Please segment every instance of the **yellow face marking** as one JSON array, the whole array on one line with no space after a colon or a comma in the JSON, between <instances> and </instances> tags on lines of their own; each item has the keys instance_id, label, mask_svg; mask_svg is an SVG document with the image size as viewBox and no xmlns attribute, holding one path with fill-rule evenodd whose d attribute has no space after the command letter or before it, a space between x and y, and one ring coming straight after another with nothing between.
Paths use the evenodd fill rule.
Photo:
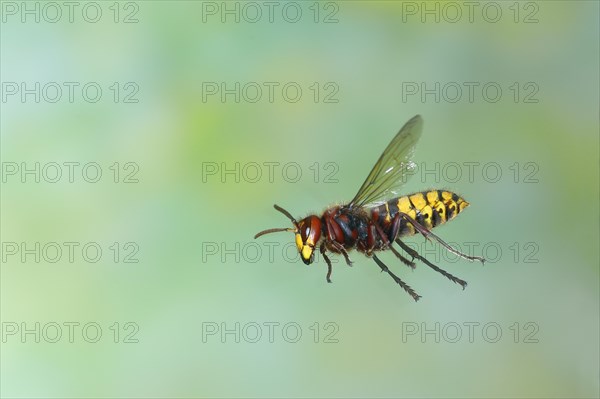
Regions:
<instances>
[{"instance_id":1,"label":"yellow face marking","mask_svg":"<svg viewBox=\"0 0 600 399\"><path fill-rule=\"evenodd\" d=\"M410 204L408 197L404 196L399 198L398 201L397 205L400 212L404 213L408 213L412 208L412 206Z\"/></svg>"},{"instance_id":2,"label":"yellow face marking","mask_svg":"<svg viewBox=\"0 0 600 399\"><path fill-rule=\"evenodd\" d=\"M438 192L436 191L430 191L426 193L427 198L427 202L431 205L434 206L438 201Z\"/></svg>"},{"instance_id":3,"label":"yellow face marking","mask_svg":"<svg viewBox=\"0 0 600 399\"><path fill-rule=\"evenodd\" d=\"M427 205L424 195L421 193L417 193L410 196L410 199L416 209L420 210Z\"/></svg>"},{"instance_id":4,"label":"yellow face marking","mask_svg":"<svg viewBox=\"0 0 600 399\"><path fill-rule=\"evenodd\" d=\"M299 233L296 233L295 236L295 241L298 251L301 252L302 250L304 245L302 241L301 236Z\"/></svg>"},{"instance_id":5,"label":"yellow face marking","mask_svg":"<svg viewBox=\"0 0 600 399\"><path fill-rule=\"evenodd\" d=\"M304 260L309 260L313 252L313 248L307 245L305 245L302 249L301 254Z\"/></svg>"}]
</instances>

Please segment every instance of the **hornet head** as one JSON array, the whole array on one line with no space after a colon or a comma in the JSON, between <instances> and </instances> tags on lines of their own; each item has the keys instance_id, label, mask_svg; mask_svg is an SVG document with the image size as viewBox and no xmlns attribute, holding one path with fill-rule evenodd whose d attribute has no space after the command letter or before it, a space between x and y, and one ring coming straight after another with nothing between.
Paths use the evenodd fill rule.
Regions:
<instances>
[{"instance_id":1,"label":"hornet head","mask_svg":"<svg viewBox=\"0 0 600 399\"><path fill-rule=\"evenodd\" d=\"M314 250L321 236L321 220L315 215L311 215L303 219L298 222L292 217L290 213L277 205L274 205L275 209L287 216L292 222L294 226L293 228L275 228L262 231L255 235L255 239L265 234L283 231L291 231L295 233L295 241L297 248L304 263L308 265L312 263L314 258Z\"/></svg>"}]
</instances>

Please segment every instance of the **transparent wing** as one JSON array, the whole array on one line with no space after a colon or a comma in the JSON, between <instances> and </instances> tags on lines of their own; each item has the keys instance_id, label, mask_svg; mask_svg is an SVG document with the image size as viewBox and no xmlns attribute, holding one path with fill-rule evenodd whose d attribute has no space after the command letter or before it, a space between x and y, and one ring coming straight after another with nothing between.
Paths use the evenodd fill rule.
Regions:
<instances>
[{"instance_id":1,"label":"transparent wing","mask_svg":"<svg viewBox=\"0 0 600 399\"><path fill-rule=\"evenodd\" d=\"M419 114L411 119L403 126L384 151L354 198L348 206L351 207L361 207L367 205L377 205L384 202L388 199L398 195L398 190L412 174L415 165L411 160L417 142L421 135L423 120Z\"/></svg>"}]
</instances>

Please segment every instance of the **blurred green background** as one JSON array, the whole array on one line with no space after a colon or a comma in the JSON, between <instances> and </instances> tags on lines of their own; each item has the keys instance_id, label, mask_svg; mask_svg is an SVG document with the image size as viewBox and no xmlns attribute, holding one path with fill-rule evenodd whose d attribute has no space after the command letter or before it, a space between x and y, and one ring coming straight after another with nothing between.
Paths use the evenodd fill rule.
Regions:
<instances>
[{"instance_id":1,"label":"blurred green background","mask_svg":"<svg viewBox=\"0 0 600 399\"><path fill-rule=\"evenodd\" d=\"M461 2L332 2L264 3L169 1L76 3L70 22L68 7L35 2L2 2L1 40L2 267L1 272L1 395L5 397L599 397L599 2L475 2L472 10ZM417 113L426 121L414 159L421 170L405 186L406 193L440 187L462 193L472 207L436 233L466 251L491 258L485 266L456 259L414 237L408 240L439 265L470 282L465 291L419 263L414 273L386 253L381 258L423 297L417 304L362 254L352 253L353 269L338 258L330 285L322 259L307 268L298 258L289 232L252 239L259 230L290 225L271 205L277 202L299 218L352 198L378 156L404 122ZM91 102L80 90L89 82L103 90L98 102ZM101 180L89 184L80 172L90 162L88 180L101 168ZM64 162L79 162L71 183ZM22 171L39 163L40 181ZM65 242L77 242L71 262ZM55 163L61 166L62 177L53 183ZM97 263L89 260L98 246L103 251ZM71 102L65 82L76 82ZM57 84L64 91L51 103ZM34 93L22 96L22 83ZM92 243L89 253L81 254L84 244Z\"/></svg>"}]
</instances>

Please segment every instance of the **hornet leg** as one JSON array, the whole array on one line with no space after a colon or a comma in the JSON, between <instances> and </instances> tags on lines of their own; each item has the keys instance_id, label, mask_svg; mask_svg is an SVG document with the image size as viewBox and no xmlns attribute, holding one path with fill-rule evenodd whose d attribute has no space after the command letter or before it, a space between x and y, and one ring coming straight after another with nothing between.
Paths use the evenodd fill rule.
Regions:
<instances>
[{"instance_id":1,"label":"hornet leg","mask_svg":"<svg viewBox=\"0 0 600 399\"><path fill-rule=\"evenodd\" d=\"M332 283L331 279L330 279L332 272L332 267L331 260L327 257L326 253L325 242L323 242L320 247L320 251L322 255L328 266L328 272L326 276L326 279L328 283Z\"/></svg>"},{"instance_id":2,"label":"hornet leg","mask_svg":"<svg viewBox=\"0 0 600 399\"><path fill-rule=\"evenodd\" d=\"M456 277L444 270L435 265L430 262L416 251L407 245L398 238L395 239L396 243L405 251L411 256L418 259L427 265L434 270L440 273L455 283L461 285L464 290L467 285L467 282L461 279Z\"/></svg>"},{"instance_id":3,"label":"hornet leg","mask_svg":"<svg viewBox=\"0 0 600 399\"><path fill-rule=\"evenodd\" d=\"M377 264L378 264L382 271L383 272L384 271L388 273L393 279L396 283L400 285L407 293L411 295L414 300L417 301L422 297L416 293L410 286L405 283L398 277L390 271L388 267L381 261L378 259L376 255L373 255L373 258Z\"/></svg>"},{"instance_id":4,"label":"hornet leg","mask_svg":"<svg viewBox=\"0 0 600 399\"><path fill-rule=\"evenodd\" d=\"M413 219L408 215L406 213L398 212L399 216L400 215L412 225L415 229L415 230L421 234L428 240L432 238L440 244L450 252L458 256L471 261L478 260L483 264L486 260L482 257L468 255L461 252L453 248L439 237Z\"/></svg>"},{"instance_id":5,"label":"hornet leg","mask_svg":"<svg viewBox=\"0 0 600 399\"><path fill-rule=\"evenodd\" d=\"M392 222L391 240L389 239L381 227L377 223L373 223L377 232L386 246L401 260L401 262L413 269L416 267L415 263L409 260L403 256L393 247L391 242L396 238L399 230L400 224L400 215L401 214L397 213Z\"/></svg>"},{"instance_id":6,"label":"hornet leg","mask_svg":"<svg viewBox=\"0 0 600 399\"><path fill-rule=\"evenodd\" d=\"M343 245L336 241L335 237L333 233L333 229L332 225L333 221L331 217L326 217L325 220L327 226L328 236L328 242L337 252L342 253L345 259L348 266L352 266L352 261L350 260L347 252Z\"/></svg>"},{"instance_id":7,"label":"hornet leg","mask_svg":"<svg viewBox=\"0 0 600 399\"><path fill-rule=\"evenodd\" d=\"M343 255L348 266L352 266L352 262L349 258L348 252L347 251L342 244L338 243L337 241L331 240L328 242L339 252Z\"/></svg>"}]
</instances>

